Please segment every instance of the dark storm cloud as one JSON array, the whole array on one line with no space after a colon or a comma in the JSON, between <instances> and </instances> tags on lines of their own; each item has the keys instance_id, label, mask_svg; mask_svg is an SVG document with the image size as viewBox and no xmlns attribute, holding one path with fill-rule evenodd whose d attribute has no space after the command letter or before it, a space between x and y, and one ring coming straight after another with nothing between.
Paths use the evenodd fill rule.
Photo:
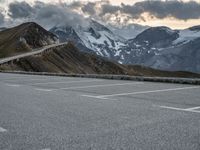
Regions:
<instances>
[{"instance_id":1,"label":"dark storm cloud","mask_svg":"<svg viewBox=\"0 0 200 150\"><path fill-rule=\"evenodd\" d=\"M135 5L128 5L122 4L118 6L113 5L108 2L75 2L69 5L65 6L57 5L53 5L45 3L38 1L32 6L25 2L14 2L9 5L9 15L13 21L16 20L19 22L19 20L26 21L33 21L45 26L60 25L73 25L71 26L80 25L87 25L87 21L85 20L84 15L79 14L74 12L74 10L82 10L83 14L86 14L93 19L100 20L105 22L109 22L112 18L112 16L116 16L116 23L121 21L121 14L128 14L124 21L128 22L129 20L140 19L145 21L145 18L141 15L146 12L152 16L161 19L169 17L173 17L179 19L179 20L198 19L200 18L200 4L194 1L185 2L181 1L171 0L162 1L158 0L147 0L143 1L133 4ZM0 13L0 22L2 22L6 19Z\"/></svg>"},{"instance_id":2,"label":"dark storm cloud","mask_svg":"<svg viewBox=\"0 0 200 150\"><path fill-rule=\"evenodd\" d=\"M102 10L101 15L107 14L108 13L112 14L116 13L116 12L121 10L121 7L117 6L110 5L106 4L102 5Z\"/></svg>"},{"instance_id":3,"label":"dark storm cloud","mask_svg":"<svg viewBox=\"0 0 200 150\"><path fill-rule=\"evenodd\" d=\"M169 17L173 17L181 20L196 19L200 18L200 4L194 1L185 2L181 1L171 0L162 1L158 0L150 0L148 1L144 1L136 3L133 5L126 5L122 3L120 6L115 6L108 3L109 4L103 4L102 2L100 16L103 16L107 14L114 14L118 12L124 13L129 15L134 19L141 18L141 15L146 12L153 16L154 16L161 19L164 18ZM95 11L94 7L96 3L94 2L92 3L90 2L86 4L81 5L83 12L88 13L91 15L95 15Z\"/></svg>"},{"instance_id":4,"label":"dark storm cloud","mask_svg":"<svg viewBox=\"0 0 200 150\"><path fill-rule=\"evenodd\" d=\"M95 5L97 4L90 2L88 3L86 4L88 5L83 5L82 10L82 11L87 13L90 14L95 14L96 10L95 9Z\"/></svg>"},{"instance_id":5,"label":"dark storm cloud","mask_svg":"<svg viewBox=\"0 0 200 150\"><path fill-rule=\"evenodd\" d=\"M32 6L25 2L15 2L10 4L9 7L9 15L13 20L18 19L17 21L19 21L20 18L23 21L21 22L28 21L33 21L38 23L44 26L51 27L49 26L62 25L68 25L72 26L80 24L85 25L84 17L74 12L68 7L63 7L59 5L52 5L38 1Z\"/></svg>"},{"instance_id":6,"label":"dark storm cloud","mask_svg":"<svg viewBox=\"0 0 200 150\"><path fill-rule=\"evenodd\" d=\"M85 23L83 16L80 15L71 11L69 8L63 7L52 5L45 5L45 6L39 9L38 10L36 13L36 17L35 19L39 22L43 24L50 25L68 25L73 26L82 24L83 26Z\"/></svg>"},{"instance_id":7,"label":"dark storm cloud","mask_svg":"<svg viewBox=\"0 0 200 150\"><path fill-rule=\"evenodd\" d=\"M70 7L74 9L74 8L78 8L83 7L83 3L82 3L78 1L72 3L71 2ZM85 5L84 4L84 6L85 6Z\"/></svg>"},{"instance_id":8,"label":"dark storm cloud","mask_svg":"<svg viewBox=\"0 0 200 150\"><path fill-rule=\"evenodd\" d=\"M4 16L1 12L0 15L0 25L4 23Z\"/></svg>"},{"instance_id":9,"label":"dark storm cloud","mask_svg":"<svg viewBox=\"0 0 200 150\"><path fill-rule=\"evenodd\" d=\"M33 9L28 3L24 2L13 2L15 3L11 3L9 6L9 15L13 18L24 18L28 17L33 13Z\"/></svg>"},{"instance_id":10,"label":"dark storm cloud","mask_svg":"<svg viewBox=\"0 0 200 150\"><path fill-rule=\"evenodd\" d=\"M165 18L169 16L171 16L178 19L185 20L192 19L196 19L200 18L200 4L194 1L185 2L181 1L142 1L144 2L139 2L132 6L124 5L122 3L122 12L131 14L132 16L139 15L144 12L148 12L152 15L158 18Z\"/></svg>"}]
</instances>

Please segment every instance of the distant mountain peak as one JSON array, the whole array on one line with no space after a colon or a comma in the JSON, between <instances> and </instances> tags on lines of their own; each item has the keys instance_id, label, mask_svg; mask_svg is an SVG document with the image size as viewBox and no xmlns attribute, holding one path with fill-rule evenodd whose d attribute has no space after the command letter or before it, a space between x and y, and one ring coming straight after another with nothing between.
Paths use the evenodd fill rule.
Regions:
<instances>
[{"instance_id":1,"label":"distant mountain peak","mask_svg":"<svg viewBox=\"0 0 200 150\"><path fill-rule=\"evenodd\" d=\"M192 31L200 31L200 25L196 26L195 26L188 28L188 29Z\"/></svg>"},{"instance_id":2,"label":"distant mountain peak","mask_svg":"<svg viewBox=\"0 0 200 150\"><path fill-rule=\"evenodd\" d=\"M112 33L112 31L108 28L102 24L94 20L91 20L90 22L90 26L92 26L95 30L100 31L106 31L110 33Z\"/></svg>"},{"instance_id":3,"label":"distant mountain peak","mask_svg":"<svg viewBox=\"0 0 200 150\"><path fill-rule=\"evenodd\" d=\"M125 40L125 39L113 33L110 29L96 21L92 20L90 20L90 25L86 27L79 26L79 28L74 27L68 28L67 31L62 29L66 29L65 27L55 27L50 30L51 32L55 34L59 37L60 41L68 41L70 40L74 42L79 49L86 49L90 51L92 51L98 54L99 55L106 57L114 57L115 53L120 53L116 51L121 51L120 48L126 45ZM73 32L70 31L73 30Z\"/></svg>"},{"instance_id":4,"label":"distant mountain peak","mask_svg":"<svg viewBox=\"0 0 200 150\"><path fill-rule=\"evenodd\" d=\"M178 32L171 29L167 27L163 26L160 27L152 27L148 29L147 29L138 35L137 35L135 39L138 41L144 42L145 41L149 41L147 42L151 44L152 45L153 45L157 43L161 43L162 44L158 44L161 46L163 45L162 43L166 43L167 40L169 44L173 41L179 37Z\"/></svg>"},{"instance_id":5,"label":"distant mountain peak","mask_svg":"<svg viewBox=\"0 0 200 150\"><path fill-rule=\"evenodd\" d=\"M61 31L61 32L57 32L53 31L60 39L65 38L65 40L72 40L75 44L80 50L92 52L104 57L114 60L122 64L134 64L143 65L154 68L158 69L169 70L178 70L200 72L200 65L199 61L200 53L199 54L200 44L198 43L200 40L200 26L191 27L191 28L183 30L173 30L165 26L145 28L138 26L139 30L137 36L133 35L134 38L130 39L121 37L119 33L124 33L124 31L130 32L130 33L134 32L136 28L131 26L125 27L119 32L119 28L104 25L96 21L91 20L89 27L83 27L79 26L79 28L75 27L67 28L68 32L64 31L62 32L62 27L56 30Z\"/></svg>"}]
</instances>

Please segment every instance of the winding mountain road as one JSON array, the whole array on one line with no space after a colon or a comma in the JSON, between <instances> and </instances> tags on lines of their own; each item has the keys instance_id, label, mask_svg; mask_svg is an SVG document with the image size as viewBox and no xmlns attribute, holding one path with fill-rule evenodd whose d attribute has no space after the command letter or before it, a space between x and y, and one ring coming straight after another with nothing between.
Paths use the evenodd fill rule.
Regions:
<instances>
[{"instance_id":1,"label":"winding mountain road","mask_svg":"<svg viewBox=\"0 0 200 150\"><path fill-rule=\"evenodd\" d=\"M34 49L30 52L24 53L25 54L21 54L14 56L8 57L0 59L0 65L3 64L7 63L11 61L26 57L34 55L37 55L42 53L52 48L58 47L61 46L68 44L68 42L63 42L65 43L54 44L50 45L40 48Z\"/></svg>"}]
</instances>

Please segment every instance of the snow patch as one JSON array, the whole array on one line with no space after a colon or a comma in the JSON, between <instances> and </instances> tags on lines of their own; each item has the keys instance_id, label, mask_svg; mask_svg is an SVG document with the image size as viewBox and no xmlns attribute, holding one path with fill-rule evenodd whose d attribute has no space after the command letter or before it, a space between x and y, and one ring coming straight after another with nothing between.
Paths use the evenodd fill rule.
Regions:
<instances>
[{"instance_id":1,"label":"snow patch","mask_svg":"<svg viewBox=\"0 0 200 150\"><path fill-rule=\"evenodd\" d=\"M7 132L7 130L1 127L0 128L0 132Z\"/></svg>"},{"instance_id":2,"label":"snow patch","mask_svg":"<svg viewBox=\"0 0 200 150\"><path fill-rule=\"evenodd\" d=\"M174 45L181 44L185 44L195 39L200 37L200 31L194 31L186 29L187 30L181 30L179 33L179 38L174 41L173 43Z\"/></svg>"}]
</instances>

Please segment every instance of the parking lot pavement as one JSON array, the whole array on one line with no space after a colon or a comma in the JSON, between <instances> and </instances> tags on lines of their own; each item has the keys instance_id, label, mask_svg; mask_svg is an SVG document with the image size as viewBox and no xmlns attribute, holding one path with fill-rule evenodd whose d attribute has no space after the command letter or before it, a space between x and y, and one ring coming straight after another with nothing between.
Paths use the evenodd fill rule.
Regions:
<instances>
[{"instance_id":1,"label":"parking lot pavement","mask_svg":"<svg viewBox=\"0 0 200 150\"><path fill-rule=\"evenodd\" d=\"M151 149L158 150L162 149L199 150L200 146L200 86L146 82L126 81L83 78L57 77L49 76L6 74L0 74L0 149L3 150L83 150L95 149L100 150L128 150L137 149L147 150Z\"/></svg>"}]
</instances>

